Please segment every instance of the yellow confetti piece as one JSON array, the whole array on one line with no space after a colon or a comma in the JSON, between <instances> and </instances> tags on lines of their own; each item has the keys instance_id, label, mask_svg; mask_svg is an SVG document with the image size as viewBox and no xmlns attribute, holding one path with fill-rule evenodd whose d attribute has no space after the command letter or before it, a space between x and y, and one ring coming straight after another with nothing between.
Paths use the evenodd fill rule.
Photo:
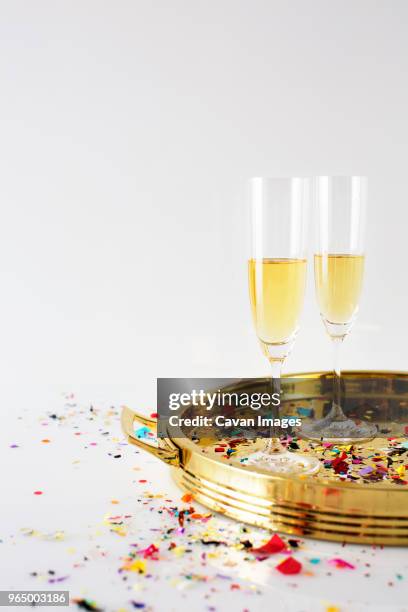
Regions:
<instances>
[{"instance_id":1,"label":"yellow confetti piece","mask_svg":"<svg viewBox=\"0 0 408 612\"><path fill-rule=\"evenodd\" d=\"M214 552L210 552L212 553L207 553L207 558L212 559L216 559L220 557L220 553ZM225 563L224 565L226 565Z\"/></svg>"},{"instance_id":2,"label":"yellow confetti piece","mask_svg":"<svg viewBox=\"0 0 408 612\"><path fill-rule=\"evenodd\" d=\"M327 607L326 608L326 612L340 612L340 608L336 606L331 605Z\"/></svg>"},{"instance_id":3,"label":"yellow confetti piece","mask_svg":"<svg viewBox=\"0 0 408 612\"><path fill-rule=\"evenodd\" d=\"M29 528L21 528L20 530L24 535L29 536L35 536L40 534L41 533L37 531Z\"/></svg>"},{"instance_id":4,"label":"yellow confetti piece","mask_svg":"<svg viewBox=\"0 0 408 612\"><path fill-rule=\"evenodd\" d=\"M127 531L122 527L124 526L113 526L115 525L111 526L111 531L112 531L123 537L127 535Z\"/></svg>"},{"instance_id":5,"label":"yellow confetti piece","mask_svg":"<svg viewBox=\"0 0 408 612\"><path fill-rule=\"evenodd\" d=\"M184 546L176 546L176 547L172 549L172 552L175 556L180 557L184 554L186 549L185 548Z\"/></svg>"},{"instance_id":6,"label":"yellow confetti piece","mask_svg":"<svg viewBox=\"0 0 408 612\"><path fill-rule=\"evenodd\" d=\"M138 559L130 562L125 563L125 565L121 568L126 571L136 572L140 574L145 574L146 570L147 564L145 560Z\"/></svg>"}]
</instances>

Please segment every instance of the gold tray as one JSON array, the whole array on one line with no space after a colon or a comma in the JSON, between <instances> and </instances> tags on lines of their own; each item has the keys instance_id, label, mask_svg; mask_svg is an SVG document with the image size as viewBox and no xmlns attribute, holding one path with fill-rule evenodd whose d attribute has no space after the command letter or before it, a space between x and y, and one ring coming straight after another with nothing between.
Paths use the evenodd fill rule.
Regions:
<instances>
[{"instance_id":1,"label":"gold tray","mask_svg":"<svg viewBox=\"0 0 408 612\"><path fill-rule=\"evenodd\" d=\"M270 472L241 463L242 458L255 450L263 441L249 442L228 458L213 451L220 442L202 441L197 444L187 438L176 437L177 431L170 432L168 438L159 440L157 445L140 438L135 434L135 424L146 426L155 431L156 421L124 407L122 413L122 427L130 442L144 449L171 466L173 478L182 489L191 492L196 500L211 509L243 522L292 535L344 542L389 545L408 545L408 484L396 483L393 479L370 482L362 480L341 482L338 476L322 468L315 476L274 475ZM392 372L355 371L344 373L351 382L352 396L360 406L364 405L376 424L387 423L388 433L365 444L356 444L360 456L368 457L384 451L384 447L406 441L403 422L408 423L408 373ZM321 414L331 395L330 373L319 372L287 375L292 379L299 379L299 383L294 383L291 394L291 405L305 406L313 402L315 413ZM300 448L323 458L320 444L301 442ZM265 385L265 379L242 380L227 389L236 391L244 385ZM403 461L408 466L408 453L403 453ZM390 443L386 436L398 438Z\"/></svg>"}]
</instances>

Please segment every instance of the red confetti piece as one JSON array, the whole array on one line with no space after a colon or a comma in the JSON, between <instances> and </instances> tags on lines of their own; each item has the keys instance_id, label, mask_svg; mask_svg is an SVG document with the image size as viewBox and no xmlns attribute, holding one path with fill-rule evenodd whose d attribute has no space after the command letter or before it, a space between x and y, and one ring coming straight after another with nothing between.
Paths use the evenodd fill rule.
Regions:
<instances>
[{"instance_id":1,"label":"red confetti piece","mask_svg":"<svg viewBox=\"0 0 408 612\"><path fill-rule=\"evenodd\" d=\"M225 450L225 448L221 447L216 447L214 450L214 452L224 452Z\"/></svg>"},{"instance_id":2,"label":"red confetti piece","mask_svg":"<svg viewBox=\"0 0 408 612\"><path fill-rule=\"evenodd\" d=\"M286 545L280 537L276 533L266 544L260 547L251 550L251 552L259 556L266 556L280 552L286 549Z\"/></svg>"},{"instance_id":3,"label":"red confetti piece","mask_svg":"<svg viewBox=\"0 0 408 612\"><path fill-rule=\"evenodd\" d=\"M186 511L182 510L184 511L179 512L178 518L178 522L181 528L184 524L184 520L186 512Z\"/></svg>"},{"instance_id":4,"label":"red confetti piece","mask_svg":"<svg viewBox=\"0 0 408 612\"><path fill-rule=\"evenodd\" d=\"M334 495L338 495L340 493L339 490L335 489L331 489L327 488L323 490L324 495L327 496Z\"/></svg>"},{"instance_id":5,"label":"red confetti piece","mask_svg":"<svg viewBox=\"0 0 408 612\"><path fill-rule=\"evenodd\" d=\"M157 552L158 554L159 550L160 549L153 544L152 544L145 549L141 551L140 551L145 559L149 558L153 560L158 560Z\"/></svg>"},{"instance_id":6,"label":"red confetti piece","mask_svg":"<svg viewBox=\"0 0 408 612\"><path fill-rule=\"evenodd\" d=\"M44 492L37 490L39 491L34 491L34 495L42 495L43 493Z\"/></svg>"},{"instance_id":7,"label":"red confetti piece","mask_svg":"<svg viewBox=\"0 0 408 612\"><path fill-rule=\"evenodd\" d=\"M145 483L148 481L145 479L141 479L140 478L139 483Z\"/></svg>"},{"instance_id":8,"label":"red confetti piece","mask_svg":"<svg viewBox=\"0 0 408 612\"><path fill-rule=\"evenodd\" d=\"M230 441L229 442L229 446L232 447L233 447L243 442L243 439L235 439Z\"/></svg>"},{"instance_id":9,"label":"red confetti piece","mask_svg":"<svg viewBox=\"0 0 408 612\"><path fill-rule=\"evenodd\" d=\"M292 557L288 557L275 567L279 572L285 575L292 575L300 573L302 569L302 564L298 561Z\"/></svg>"},{"instance_id":10,"label":"red confetti piece","mask_svg":"<svg viewBox=\"0 0 408 612\"><path fill-rule=\"evenodd\" d=\"M155 419L157 419L158 415L159 414L155 412L150 414L150 418Z\"/></svg>"},{"instance_id":11,"label":"red confetti piece","mask_svg":"<svg viewBox=\"0 0 408 612\"><path fill-rule=\"evenodd\" d=\"M346 462L338 458L336 458L332 463L332 467L336 474L347 472L348 468L348 466Z\"/></svg>"}]
</instances>

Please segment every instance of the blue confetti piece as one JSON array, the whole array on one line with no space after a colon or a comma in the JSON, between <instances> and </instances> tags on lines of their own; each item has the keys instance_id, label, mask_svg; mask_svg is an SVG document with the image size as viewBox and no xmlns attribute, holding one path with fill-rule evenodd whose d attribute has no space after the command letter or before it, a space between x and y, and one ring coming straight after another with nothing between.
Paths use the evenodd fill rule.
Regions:
<instances>
[{"instance_id":1,"label":"blue confetti piece","mask_svg":"<svg viewBox=\"0 0 408 612\"><path fill-rule=\"evenodd\" d=\"M150 430L148 427L144 426L136 430L135 433L137 438L141 439L145 438L149 436Z\"/></svg>"},{"instance_id":2,"label":"blue confetti piece","mask_svg":"<svg viewBox=\"0 0 408 612\"><path fill-rule=\"evenodd\" d=\"M311 408L303 407L298 407L297 410L298 415L301 416L308 417L312 415L312 410Z\"/></svg>"}]
</instances>

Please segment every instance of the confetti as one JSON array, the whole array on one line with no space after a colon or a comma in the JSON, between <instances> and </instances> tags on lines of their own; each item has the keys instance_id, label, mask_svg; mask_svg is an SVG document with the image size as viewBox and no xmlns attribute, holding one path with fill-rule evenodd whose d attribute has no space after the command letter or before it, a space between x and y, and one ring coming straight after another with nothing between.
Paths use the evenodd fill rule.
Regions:
<instances>
[{"instance_id":1,"label":"confetti","mask_svg":"<svg viewBox=\"0 0 408 612\"><path fill-rule=\"evenodd\" d=\"M285 575L290 575L299 574L302 569L302 564L298 561L292 557L287 557L280 563L275 567L279 572Z\"/></svg>"},{"instance_id":2,"label":"confetti","mask_svg":"<svg viewBox=\"0 0 408 612\"><path fill-rule=\"evenodd\" d=\"M144 555L142 556L146 559L149 558L157 561L158 557L159 548L157 547L153 544L152 544L145 549L139 552Z\"/></svg>"},{"instance_id":3,"label":"confetti","mask_svg":"<svg viewBox=\"0 0 408 612\"><path fill-rule=\"evenodd\" d=\"M348 562L340 558L333 558L328 561L329 563L330 564L338 568L356 569L355 568L355 566Z\"/></svg>"},{"instance_id":4,"label":"confetti","mask_svg":"<svg viewBox=\"0 0 408 612\"><path fill-rule=\"evenodd\" d=\"M70 470L79 476L78 470L87 469L88 457L102 462L109 459L109 468L118 471L118 481L103 477L104 488L98 500L104 509L93 520L86 518L86 526L82 531L75 529L70 533L67 525L54 525L42 532L35 523L10 536L10 545L24 558L35 559L25 548L44 544L52 550L52 570L42 566L45 556L38 554L38 566L23 567L27 580L39 582L36 586L59 585L73 592L79 585L81 597L71 600L73 607L92 610L127 612L131 609L153 610L147 601L159 591L171 602L172 590L183 591L191 589L192 597L203 598L205 609L210 612L223 609L225 594L230 598L229 606L242 610L257 609L253 596L268 595L266 588L302 588L305 580L331 581L348 579L340 570L360 569L352 575L357 586L370 580L393 589L393 595L403 591L406 583L406 562L393 563L380 547L362 547L352 563L339 557L340 545L334 543L328 556L323 555L322 543L277 534L229 520L219 514L206 511L189 491L174 495L158 488L157 483L162 481L154 470L151 459L120 435L120 410L112 406L86 405L64 396L64 407L39 419L37 431L33 429L33 440L48 445L47 457L60 447L59 432L74 438L75 454L63 459ZM322 490L331 506L336 509L338 490L331 488L334 482L384 482L390 487L407 487L408 443L391 437L380 447L364 452L361 446L306 442L287 435L285 443L292 452L312 452L320 456L328 484ZM222 461L229 457L231 467L245 461L244 453L250 445L243 438L237 438L226 443L222 440L214 447ZM102 601L107 588L115 589L115 606L111 609L109 600ZM321 602L321 608L327 612L340 612L336 604ZM47 491L39 507L50 500L52 506L58 493ZM140 427L135 434L149 439L153 437L151 429ZM83 501L73 486L72 493L79 509ZM99 583L89 582L88 573L100 576ZM214 446L209 449L199 443L200 452L213 453ZM122 462L111 462L111 458L123 458ZM100 584L100 592L95 593L95 584ZM44 422L50 435L44 436ZM98 604L88 595L97 595ZM13 441L9 448L19 448ZM301 573L300 581L292 578ZM33 491L38 496L44 491ZM91 482L90 495L94 493Z\"/></svg>"},{"instance_id":5,"label":"confetti","mask_svg":"<svg viewBox=\"0 0 408 612\"><path fill-rule=\"evenodd\" d=\"M305 417L309 417L312 415L313 411L311 408L303 407L298 407L296 410L299 416Z\"/></svg>"},{"instance_id":6,"label":"confetti","mask_svg":"<svg viewBox=\"0 0 408 612\"><path fill-rule=\"evenodd\" d=\"M71 600L76 604L78 608L89 611L98 612L103 612L102 608L99 608L94 601L87 599L75 599Z\"/></svg>"},{"instance_id":7,"label":"confetti","mask_svg":"<svg viewBox=\"0 0 408 612\"><path fill-rule=\"evenodd\" d=\"M151 433L149 428L145 426L138 428L135 432L136 437L140 439L142 439L148 437L150 433Z\"/></svg>"},{"instance_id":8,"label":"confetti","mask_svg":"<svg viewBox=\"0 0 408 612\"><path fill-rule=\"evenodd\" d=\"M278 553L288 548L281 538L276 534L266 543L262 547L254 548L250 551L258 557L268 556L272 554Z\"/></svg>"},{"instance_id":9,"label":"confetti","mask_svg":"<svg viewBox=\"0 0 408 612\"><path fill-rule=\"evenodd\" d=\"M141 560L139 559L135 559L137 560L132 560L127 562L122 568L123 570L127 571L136 572L140 574L145 574L147 566L146 561Z\"/></svg>"}]
</instances>

